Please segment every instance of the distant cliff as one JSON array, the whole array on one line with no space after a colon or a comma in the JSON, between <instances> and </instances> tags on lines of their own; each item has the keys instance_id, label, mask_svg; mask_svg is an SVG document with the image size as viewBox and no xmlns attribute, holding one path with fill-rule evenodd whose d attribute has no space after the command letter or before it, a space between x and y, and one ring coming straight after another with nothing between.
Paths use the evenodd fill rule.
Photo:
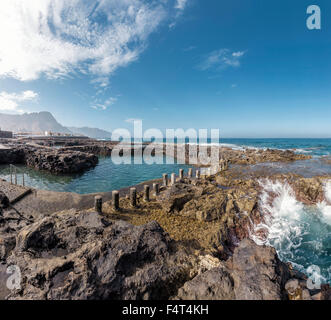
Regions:
<instances>
[{"instance_id":1,"label":"distant cliff","mask_svg":"<svg viewBox=\"0 0 331 320\"><path fill-rule=\"evenodd\" d=\"M13 115L0 113L0 129L2 130L11 131L15 133L21 133L26 132L38 134L43 133L46 131L50 131L56 133L60 133L82 135L92 138L98 139L105 138L111 138L111 133L107 131L96 128L82 127L83 128L73 127L66 127L61 125L54 117L50 112L41 112L37 113L27 113L20 115Z\"/></svg>"},{"instance_id":2,"label":"distant cliff","mask_svg":"<svg viewBox=\"0 0 331 320\"><path fill-rule=\"evenodd\" d=\"M43 133L46 131L50 131L60 133L66 133L70 134L72 132L67 128L58 123L51 113L47 112L41 112L37 113L27 113L20 115L14 115L4 114L0 113L0 129L5 130L12 131L16 133L21 132Z\"/></svg>"},{"instance_id":3,"label":"distant cliff","mask_svg":"<svg viewBox=\"0 0 331 320\"><path fill-rule=\"evenodd\" d=\"M111 137L111 133L107 131L96 128L82 127L83 128L72 127L68 127L68 128L72 133L82 135L87 136L91 138L97 139L108 138L110 139Z\"/></svg>"}]
</instances>

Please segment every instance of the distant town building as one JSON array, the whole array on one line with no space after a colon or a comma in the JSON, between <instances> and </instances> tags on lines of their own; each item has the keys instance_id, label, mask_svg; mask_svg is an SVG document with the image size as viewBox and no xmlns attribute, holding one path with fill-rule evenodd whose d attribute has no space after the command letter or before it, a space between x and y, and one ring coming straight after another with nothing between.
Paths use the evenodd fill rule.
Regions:
<instances>
[{"instance_id":1,"label":"distant town building","mask_svg":"<svg viewBox=\"0 0 331 320\"><path fill-rule=\"evenodd\" d=\"M0 128L0 138L13 138L13 133L9 131L2 131Z\"/></svg>"}]
</instances>

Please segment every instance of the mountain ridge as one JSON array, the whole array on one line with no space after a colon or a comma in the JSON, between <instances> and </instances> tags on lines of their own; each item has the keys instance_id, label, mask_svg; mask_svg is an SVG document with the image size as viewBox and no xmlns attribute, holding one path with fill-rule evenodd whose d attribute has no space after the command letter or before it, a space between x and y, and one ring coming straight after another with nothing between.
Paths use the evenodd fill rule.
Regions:
<instances>
[{"instance_id":1,"label":"mountain ridge","mask_svg":"<svg viewBox=\"0 0 331 320\"><path fill-rule=\"evenodd\" d=\"M0 113L0 130L9 131L16 133L26 133L43 134L47 131L56 133L69 134L77 134L86 136L92 138L111 138L111 133L107 131L100 129L96 128L84 127L66 127L60 124L50 112L46 111L41 112L27 113L16 115Z\"/></svg>"}]
</instances>

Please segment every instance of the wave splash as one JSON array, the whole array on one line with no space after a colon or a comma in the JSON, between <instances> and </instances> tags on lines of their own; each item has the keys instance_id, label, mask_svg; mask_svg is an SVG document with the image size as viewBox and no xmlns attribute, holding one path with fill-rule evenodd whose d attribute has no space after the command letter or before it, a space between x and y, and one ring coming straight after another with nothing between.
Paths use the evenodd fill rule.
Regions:
<instances>
[{"instance_id":1,"label":"wave splash","mask_svg":"<svg viewBox=\"0 0 331 320\"><path fill-rule=\"evenodd\" d=\"M288 183L265 179L260 181L262 189L260 197L259 206L264 215L264 222L256 225L251 224L250 236L258 245L268 245L275 248L281 260L287 262L291 262L294 267L300 271L305 273L312 278L314 282L318 281L323 282L331 282L331 180L324 185L325 200L315 206L307 206L296 199L294 191Z\"/></svg>"}]
</instances>

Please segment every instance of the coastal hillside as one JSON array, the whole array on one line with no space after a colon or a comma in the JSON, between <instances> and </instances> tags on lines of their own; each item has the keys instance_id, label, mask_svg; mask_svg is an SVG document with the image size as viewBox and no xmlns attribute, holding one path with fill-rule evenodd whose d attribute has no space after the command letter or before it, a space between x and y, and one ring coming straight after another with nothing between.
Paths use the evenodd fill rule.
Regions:
<instances>
[{"instance_id":1,"label":"coastal hillside","mask_svg":"<svg viewBox=\"0 0 331 320\"><path fill-rule=\"evenodd\" d=\"M52 114L48 112L41 112L37 113L27 113L20 115L0 114L0 129L5 130L12 131L16 133L24 132L41 133L46 131L50 131L60 133L66 133L70 134L71 132L69 129L59 124Z\"/></svg>"},{"instance_id":2,"label":"coastal hillside","mask_svg":"<svg viewBox=\"0 0 331 320\"><path fill-rule=\"evenodd\" d=\"M12 131L16 133L28 132L35 133L43 133L46 131L51 131L51 132L68 134L81 135L96 139L111 138L111 133L107 131L96 128L84 127L66 127L60 124L50 112L43 111L45 112L33 113L27 113L20 115L16 115L6 114L0 113L0 129L7 131Z\"/></svg>"},{"instance_id":3,"label":"coastal hillside","mask_svg":"<svg viewBox=\"0 0 331 320\"><path fill-rule=\"evenodd\" d=\"M71 132L75 134L80 135L86 136L95 139L102 139L111 138L111 133L107 131L96 128L84 127L80 128L76 127L68 127L68 128Z\"/></svg>"}]
</instances>

